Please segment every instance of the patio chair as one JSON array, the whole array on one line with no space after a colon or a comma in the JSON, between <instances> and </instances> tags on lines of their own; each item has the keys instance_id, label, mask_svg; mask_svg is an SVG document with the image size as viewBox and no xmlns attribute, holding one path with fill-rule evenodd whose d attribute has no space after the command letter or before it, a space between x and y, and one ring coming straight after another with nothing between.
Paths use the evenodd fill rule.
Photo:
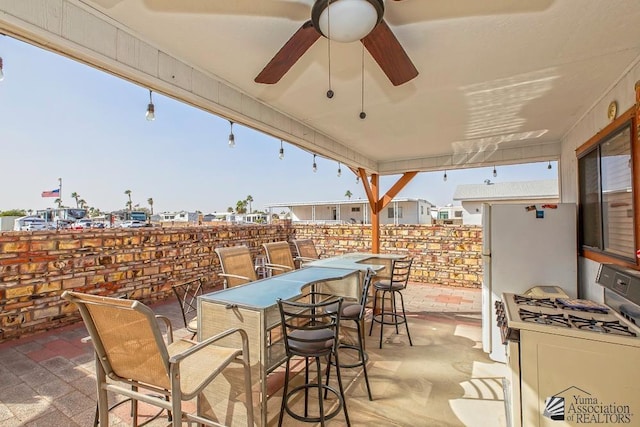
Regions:
<instances>
[{"instance_id":1,"label":"patio chair","mask_svg":"<svg viewBox=\"0 0 640 427\"><path fill-rule=\"evenodd\" d=\"M274 275L281 274L286 272L295 270L296 268L295 264L289 243L285 241L266 243L262 245L265 251L267 258L267 267L271 270L271 274Z\"/></svg>"},{"instance_id":2,"label":"patio chair","mask_svg":"<svg viewBox=\"0 0 640 427\"><path fill-rule=\"evenodd\" d=\"M193 334L192 339L196 336L198 328L197 327L197 297L202 294L202 279L198 278L182 283L171 286L179 302L184 325L187 330Z\"/></svg>"},{"instance_id":3,"label":"patio chair","mask_svg":"<svg viewBox=\"0 0 640 427\"><path fill-rule=\"evenodd\" d=\"M100 425L109 426L107 392L111 392L131 398L134 404L140 401L171 411L173 427L182 426L183 416L188 423L199 423L210 426L222 426L215 421L204 418L199 412L189 413L182 411L182 402L199 398L199 393L233 362L242 363L244 373L244 391L237 399L243 399L246 405L248 425L253 425L253 413L250 366L247 334L241 329L231 329L198 343L187 340L173 341L172 328L169 319L163 316L155 316L151 309L138 301L118 299L65 291L61 297L77 305L89 334L96 354L95 362ZM221 347L214 344L233 334L239 334L242 339L242 348ZM163 321L167 329L167 343L163 338L158 322ZM196 408L201 406L197 401Z\"/></svg>"},{"instance_id":4,"label":"patio chair","mask_svg":"<svg viewBox=\"0 0 640 427\"><path fill-rule=\"evenodd\" d=\"M282 426L285 412L298 421L313 423L319 423L323 427L326 421L337 415L340 411L344 412L346 425L350 426L340 368L339 357L337 350L340 340L340 333L339 329L343 298L327 300L319 303L311 303L277 300L281 319L281 323L286 356L286 367L278 425ZM290 375L291 371L290 365L293 358L305 358L305 379L303 383L289 390ZM323 384L323 377L321 369L321 359L327 359L331 364L331 357L335 357L336 369L338 384L338 391L327 384ZM325 413L324 402L328 391L337 399L337 404L329 413ZM295 402L299 392L304 392L304 414L297 412L290 406ZM313 389L317 390L317 407L310 412L308 392ZM316 377L314 382L310 377L309 365L309 358L316 362ZM335 307L336 312L332 313L327 312L326 308L331 305Z\"/></svg>"},{"instance_id":5,"label":"patio chair","mask_svg":"<svg viewBox=\"0 0 640 427\"><path fill-rule=\"evenodd\" d=\"M398 326L404 322L411 347L412 342L409 330L402 291L406 289L413 259L403 259L401 260L393 260L390 279L384 279L374 282L373 285L375 291L374 296L373 315L370 327L369 336L371 336L374 323L380 323L380 335L379 348L382 348L383 334L383 329L384 325L395 325L396 334L399 334ZM385 297L388 292L389 295L391 307L391 312L385 311ZM382 293L380 301L381 305L380 314L376 312L379 291ZM400 295L401 308L401 312L397 310L396 299L396 295Z\"/></svg>"},{"instance_id":6,"label":"patio chair","mask_svg":"<svg viewBox=\"0 0 640 427\"><path fill-rule=\"evenodd\" d=\"M313 240L309 239L298 239L292 241L296 249L297 255L295 259L301 265L306 262L309 262L320 259L320 255L318 253Z\"/></svg>"},{"instance_id":7,"label":"patio chair","mask_svg":"<svg viewBox=\"0 0 640 427\"><path fill-rule=\"evenodd\" d=\"M369 357L365 351L364 334L364 319L371 281L375 273L372 269L367 269L363 281L362 292L359 301L353 301L345 300L342 305L340 314L341 322L348 320L355 323L357 336L357 344L346 343L341 341L338 346L338 351L345 350L355 350L358 354L358 359L352 363L339 365L342 368L353 368L362 366L369 400L373 400L366 365ZM334 314L337 312L339 305L335 303L326 307L327 313ZM331 364L336 364L330 360L326 372L326 380L328 385Z\"/></svg>"},{"instance_id":8,"label":"patio chair","mask_svg":"<svg viewBox=\"0 0 640 427\"><path fill-rule=\"evenodd\" d=\"M217 247L215 251L219 258L222 271L220 276L224 277L224 288L231 288L236 286L254 281L258 279L255 266L252 260L248 246L243 246L225 247Z\"/></svg>"}]
</instances>

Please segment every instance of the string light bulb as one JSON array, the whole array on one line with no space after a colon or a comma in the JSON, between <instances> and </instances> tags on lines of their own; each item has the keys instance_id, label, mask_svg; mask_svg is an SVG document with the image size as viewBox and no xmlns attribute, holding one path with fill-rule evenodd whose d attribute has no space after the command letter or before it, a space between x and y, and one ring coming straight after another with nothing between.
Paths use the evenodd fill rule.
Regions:
<instances>
[{"instance_id":1,"label":"string light bulb","mask_svg":"<svg viewBox=\"0 0 640 427\"><path fill-rule=\"evenodd\" d=\"M313 158L313 162L312 169L314 173L317 172L316 155L314 154Z\"/></svg>"},{"instance_id":2,"label":"string light bulb","mask_svg":"<svg viewBox=\"0 0 640 427\"><path fill-rule=\"evenodd\" d=\"M155 119L155 108L152 99L152 90L149 90L149 103L145 114L146 120L150 121L154 121Z\"/></svg>"},{"instance_id":3,"label":"string light bulb","mask_svg":"<svg viewBox=\"0 0 640 427\"><path fill-rule=\"evenodd\" d=\"M495 166L494 166L492 174L493 174L493 177L497 177L497 171Z\"/></svg>"},{"instance_id":4,"label":"string light bulb","mask_svg":"<svg viewBox=\"0 0 640 427\"><path fill-rule=\"evenodd\" d=\"M235 124L231 121L229 121L230 125L230 133L228 138L228 142L229 148L234 148L235 146L235 138L233 132L233 124Z\"/></svg>"},{"instance_id":5,"label":"string light bulb","mask_svg":"<svg viewBox=\"0 0 640 427\"><path fill-rule=\"evenodd\" d=\"M547 169L551 170L549 169L552 169L552 164L551 166L550 160L547 167Z\"/></svg>"},{"instance_id":6,"label":"string light bulb","mask_svg":"<svg viewBox=\"0 0 640 427\"><path fill-rule=\"evenodd\" d=\"M360 176L358 175L356 175L356 184L359 184L360 180Z\"/></svg>"},{"instance_id":7,"label":"string light bulb","mask_svg":"<svg viewBox=\"0 0 640 427\"><path fill-rule=\"evenodd\" d=\"M448 178L447 173L447 172L445 169L443 177L443 181L446 182Z\"/></svg>"},{"instance_id":8,"label":"string light bulb","mask_svg":"<svg viewBox=\"0 0 640 427\"><path fill-rule=\"evenodd\" d=\"M3 64L3 60L1 56L0 58L0 81L4 80Z\"/></svg>"},{"instance_id":9,"label":"string light bulb","mask_svg":"<svg viewBox=\"0 0 640 427\"><path fill-rule=\"evenodd\" d=\"M281 143L279 151L279 159L282 160L284 159L284 153L283 142L281 139Z\"/></svg>"},{"instance_id":10,"label":"string light bulb","mask_svg":"<svg viewBox=\"0 0 640 427\"><path fill-rule=\"evenodd\" d=\"M341 177L342 172L341 169L341 165L339 162L338 164L337 177Z\"/></svg>"}]
</instances>

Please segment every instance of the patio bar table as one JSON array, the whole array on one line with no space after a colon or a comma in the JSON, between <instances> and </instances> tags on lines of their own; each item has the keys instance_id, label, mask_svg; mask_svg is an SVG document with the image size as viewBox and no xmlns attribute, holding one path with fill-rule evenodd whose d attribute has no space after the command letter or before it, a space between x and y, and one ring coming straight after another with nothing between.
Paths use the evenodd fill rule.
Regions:
<instances>
[{"instance_id":1,"label":"patio bar table","mask_svg":"<svg viewBox=\"0 0 640 427\"><path fill-rule=\"evenodd\" d=\"M267 376L285 360L285 351L281 336L280 315L276 300L299 300L306 297L312 285L315 291L344 297L357 298L361 291L360 270L351 268L308 267L224 290L208 293L198 298L198 339L202 340L228 329L237 327L245 330L249 336L250 360L252 367L252 381L254 385L254 419L257 426L267 426L267 414L278 417L279 401L268 412L268 399ZM246 425L246 411L243 404L244 398L239 393L243 379L241 369L227 369L202 393L200 401L202 413L211 418L225 425ZM235 336L226 341L220 341L221 345L238 346Z\"/></svg>"}]
</instances>

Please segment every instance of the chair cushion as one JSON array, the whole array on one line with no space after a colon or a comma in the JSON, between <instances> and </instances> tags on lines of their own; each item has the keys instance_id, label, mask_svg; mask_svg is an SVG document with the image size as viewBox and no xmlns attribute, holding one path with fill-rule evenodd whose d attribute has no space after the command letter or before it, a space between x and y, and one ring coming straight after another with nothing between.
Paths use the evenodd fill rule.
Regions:
<instances>
[{"instance_id":1,"label":"chair cushion","mask_svg":"<svg viewBox=\"0 0 640 427\"><path fill-rule=\"evenodd\" d=\"M197 316L190 321L189 322L186 329L192 332L197 332Z\"/></svg>"},{"instance_id":2,"label":"chair cushion","mask_svg":"<svg viewBox=\"0 0 640 427\"><path fill-rule=\"evenodd\" d=\"M289 333L288 344L291 350L299 354L308 355L321 354L326 352L331 349L334 343L334 331L328 328L324 329L310 330L295 330ZM309 342L299 341L300 340L309 340Z\"/></svg>"},{"instance_id":3,"label":"chair cushion","mask_svg":"<svg viewBox=\"0 0 640 427\"><path fill-rule=\"evenodd\" d=\"M351 320L358 319L361 309L361 305L359 304L353 303L355 304L350 304L346 306L343 305L341 317L343 319L347 319Z\"/></svg>"},{"instance_id":4,"label":"chair cushion","mask_svg":"<svg viewBox=\"0 0 640 427\"><path fill-rule=\"evenodd\" d=\"M341 319L352 320L357 320L360 314L361 305L356 302L343 302L342 308ZM326 307L325 309L327 313L331 314L336 312L338 304L336 303Z\"/></svg>"},{"instance_id":5,"label":"chair cushion","mask_svg":"<svg viewBox=\"0 0 640 427\"><path fill-rule=\"evenodd\" d=\"M389 290L394 291L401 290L405 288L405 284L403 283L391 283L391 281L386 279L384 279L374 283L373 285L376 290Z\"/></svg>"}]
</instances>

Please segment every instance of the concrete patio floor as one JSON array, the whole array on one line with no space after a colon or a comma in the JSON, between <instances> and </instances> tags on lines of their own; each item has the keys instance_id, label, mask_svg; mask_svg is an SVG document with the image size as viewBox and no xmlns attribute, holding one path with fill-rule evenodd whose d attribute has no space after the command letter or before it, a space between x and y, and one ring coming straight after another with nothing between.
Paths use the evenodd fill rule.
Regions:
<instances>
[{"instance_id":1,"label":"concrete patio floor","mask_svg":"<svg viewBox=\"0 0 640 427\"><path fill-rule=\"evenodd\" d=\"M482 350L480 317L481 303L481 290L456 288L410 283L404 294L410 317L409 326L414 345L410 347L404 330L398 336L391 327L385 327L383 349L378 349L379 325L374 326L373 335L367 338L368 369L374 401L368 400L360 369L343 369L349 414L352 426L435 426L501 427L506 425L501 381L506 369L503 364L492 362ZM0 344L0 426L92 426L95 412L95 379L92 346L81 341L87 335L82 322L64 328ZM177 302L172 300L152 306L156 313L168 316L176 327L175 338L191 336L183 327ZM129 407L126 403L110 414L110 425L122 426L131 425ZM277 414L281 396L277 393L269 399L269 425L277 425ZM340 413L326 425L340 426L345 424L344 416ZM147 425L153 426L167 425L165 414ZM284 424L290 426L302 424L285 415ZM144 416L147 408L140 408Z\"/></svg>"}]
</instances>

